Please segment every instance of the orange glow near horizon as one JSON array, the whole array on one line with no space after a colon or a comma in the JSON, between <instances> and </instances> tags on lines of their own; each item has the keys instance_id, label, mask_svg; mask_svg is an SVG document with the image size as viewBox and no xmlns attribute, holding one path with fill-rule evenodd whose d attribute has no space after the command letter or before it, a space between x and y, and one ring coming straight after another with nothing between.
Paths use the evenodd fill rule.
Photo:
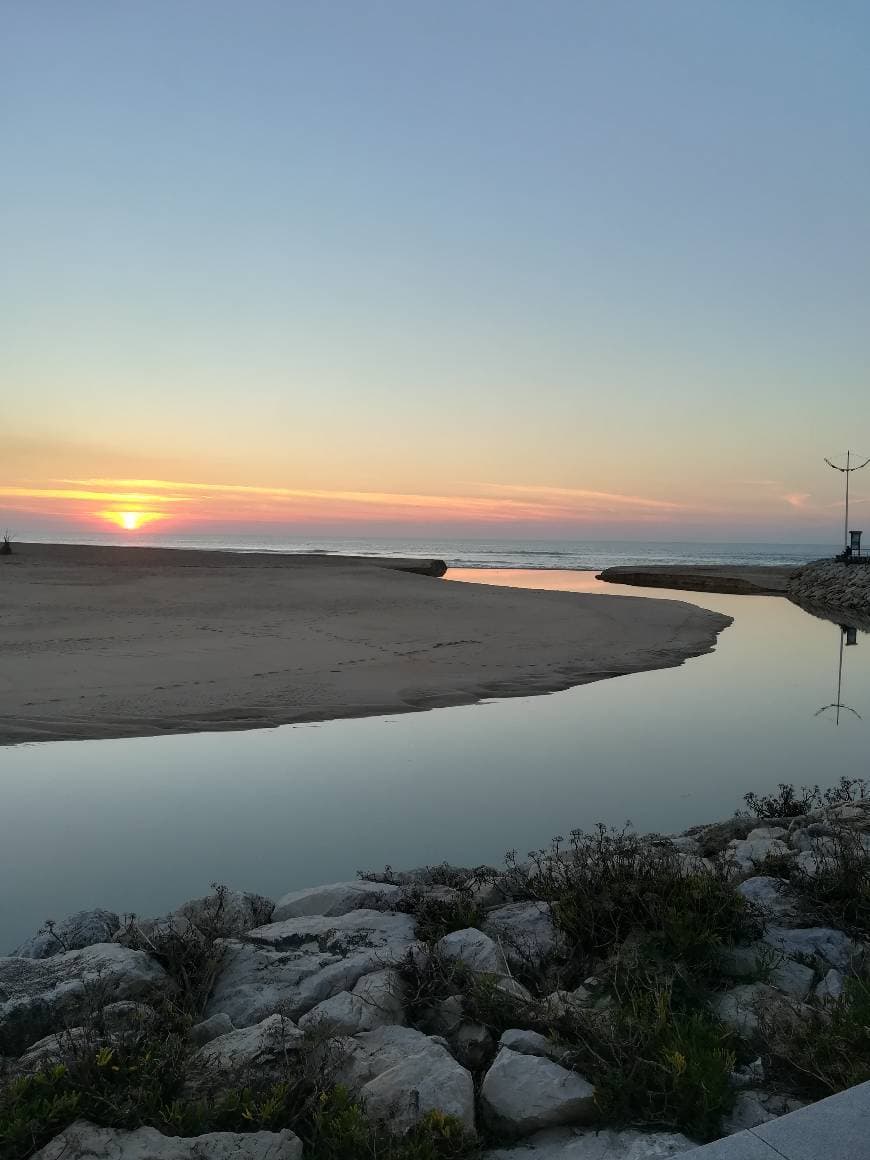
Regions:
<instances>
[{"instance_id":1,"label":"orange glow near horizon","mask_svg":"<svg viewBox=\"0 0 870 1160\"><path fill-rule=\"evenodd\" d=\"M802 493L782 489L775 481L753 482L748 495L736 495L729 506L717 506L700 499L690 504L670 497L538 484L511 484L481 481L464 484L451 494L304 488L170 479L91 477L82 479L56 478L45 480L42 486L0 485L0 502L8 512L34 513L93 527L112 525L132 535L155 522L173 530L204 529L219 523L246 526L271 524L302 529L308 525L411 525L423 531L429 525L454 524L458 527L500 528L520 525L566 529L582 526L587 535L594 528L663 528L694 520L710 528L741 513L764 511L800 523L827 518L833 505L815 503ZM870 497L857 496L854 503L870 503Z\"/></svg>"}]
</instances>

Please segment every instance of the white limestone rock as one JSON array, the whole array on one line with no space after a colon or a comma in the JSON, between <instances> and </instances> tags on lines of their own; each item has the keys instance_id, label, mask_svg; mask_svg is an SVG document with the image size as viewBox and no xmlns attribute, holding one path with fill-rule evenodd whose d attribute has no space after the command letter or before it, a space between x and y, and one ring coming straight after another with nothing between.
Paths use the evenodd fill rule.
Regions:
<instances>
[{"instance_id":1,"label":"white limestone rock","mask_svg":"<svg viewBox=\"0 0 870 1160\"><path fill-rule=\"evenodd\" d=\"M743 840L734 839L729 842L725 851L726 857L735 862L740 870L745 873L749 873L769 857L785 857L794 855L788 845L780 839L763 837Z\"/></svg>"},{"instance_id":2,"label":"white limestone rock","mask_svg":"<svg viewBox=\"0 0 870 1160\"><path fill-rule=\"evenodd\" d=\"M844 974L832 967L815 988L815 996L820 1002L827 1003L835 1001L841 997L843 993L845 983Z\"/></svg>"},{"instance_id":3,"label":"white limestone rock","mask_svg":"<svg viewBox=\"0 0 870 1160\"><path fill-rule=\"evenodd\" d=\"M509 974L505 955L499 946L486 934L474 928L468 928L446 934L435 943L434 954L442 960L461 963L473 972L505 975Z\"/></svg>"},{"instance_id":4,"label":"white limestone rock","mask_svg":"<svg viewBox=\"0 0 870 1160\"><path fill-rule=\"evenodd\" d=\"M287 1074L304 1038L303 1034L292 1021L275 1013L258 1024L234 1030L210 1040L191 1057L187 1069L186 1088L189 1094L197 1094L203 1091L243 1087L250 1083L267 1084L278 1082Z\"/></svg>"},{"instance_id":5,"label":"white limestone rock","mask_svg":"<svg viewBox=\"0 0 870 1160\"><path fill-rule=\"evenodd\" d=\"M778 993L771 987L762 983L754 983L741 985L715 996L710 1002L710 1006L716 1016L728 1027L741 1037L750 1038L759 1030L758 1012L761 1006L774 1004L779 998Z\"/></svg>"},{"instance_id":6,"label":"white limestone rock","mask_svg":"<svg viewBox=\"0 0 870 1160\"><path fill-rule=\"evenodd\" d=\"M785 840L788 836L788 829L781 827L758 827L750 831L747 837L747 841L776 839L777 840Z\"/></svg>"},{"instance_id":7,"label":"white limestone rock","mask_svg":"<svg viewBox=\"0 0 870 1160\"><path fill-rule=\"evenodd\" d=\"M500 1037L499 1046L522 1054L545 1057L560 1063L565 1057L566 1051L549 1038L535 1031L523 1029L507 1029Z\"/></svg>"},{"instance_id":8,"label":"white limestone rock","mask_svg":"<svg viewBox=\"0 0 870 1160\"><path fill-rule=\"evenodd\" d=\"M153 1128L141 1128L131 1131L97 1127L85 1121L77 1121L38 1152L33 1160L302 1160L302 1143L292 1131L286 1129L276 1133L260 1132L246 1134L232 1133L210 1133L197 1137L166 1137Z\"/></svg>"},{"instance_id":9,"label":"white limestone rock","mask_svg":"<svg viewBox=\"0 0 870 1160\"><path fill-rule=\"evenodd\" d=\"M557 935L550 904L538 901L528 901L509 904L490 911L482 929L497 942L512 965L519 966L527 964L537 967L553 954L557 946Z\"/></svg>"},{"instance_id":10,"label":"white limestone rock","mask_svg":"<svg viewBox=\"0 0 870 1160\"><path fill-rule=\"evenodd\" d=\"M763 941L790 957L814 957L831 967L842 971L848 969L850 962L859 954L859 948L844 932L830 928L789 928L770 926L764 934Z\"/></svg>"},{"instance_id":11,"label":"white limestone rock","mask_svg":"<svg viewBox=\"0 0 870 1160\"><path fill-rule=\"evenodd\" d=\"M198 1023L191 1027L188 1036L189 1041L197 1047L201 1047L217 1038L231 1033L235 1028L229 1016L222 1012L215 1014L209 1018Z\"/></svg>"},{"instance_id":12,"label":"white limestone rock","mask_svg":"<svg viewBox=\"0 0 870 1160\"><path fill-rule=\"evenodd\" d=\"M815 972L811 967L789 958L764 941L721 948L716 960L722 973L737 979L750 977L765 969L767 980L772 986L793 998L803 1001L809 993L815 980Z\"/></svg>"},{"instance_id":13,"label":"white limestone rock","mask_svg":"<svg viewBox=\"0 0 870 1160\"><path fill-rule=\"evenodd\" d=\"M634 1130L619 1131L586 1129L556 1128L536 1133L515 1146L489 1150L483 1154L482 1160L665 1160L696 1148L696 1144L680 1133L660 1132L646 1133Z\"/></svg>"},{"instance_id":14,"label":"white limestone rock","mask_svg":"<svg viewBox=\"0 0 870 1160\"><path fill-rule=\"evenodd\" d=\"M81 949L95 944L109 942L119 923L118 915L103 909L81 910L54 924L51 932L46 930L31 937L11 952L15 956L36 959L44 959L73 950Z\"/></svg>"},{"instance_id":15,"label":"white limestone rock","mask_svg":"<svg viewBox=\"0 0 870 1160\"><path fill-rule=\"evenodd\" d=\"M470 1073L455 1060L443 1044L412 1028L391 1026L363 1033L344 1043L347 1053L339 1078L362 1102L368 1116L375 1121L384 1121L391 1131L402 1134L418 1123L428 1112L437 1110L457 1118L469 1132L475 1131L474 1085Z\"/></svg>"},{"instance_id":16,"label":"white limestone rock","mask_svg":"<svg viewBox=\"0 0 870 1160\"><path fill-rule=\"evenodd\" d=\"M481 1088L481 1108L488 1122L497 1130L509 1135L524 1136L544 1128L573 1123L578 1124L591 1122L596 1113L594 1088L581 1076L544 1057L527 1055L502 1047L485 1076Z\"/></svg>"},{"instance_id":17,"label":"white limestone rock","mask_svg":"<svg viewBox=\"0 0 870 1160\"><path fill-rule=\"evenodd\" d=\"M372 881L354 880L323 885L290 892L280 897L270 918L273 923L293 918L318 915L332 917L338 917L358 909L375 909L397 899L401 888L392 884Z\"/></svg>"},{"instance_id":18,"label":"white limestone rock","mask_svg":"<svg viewBox=\"0 0 870 1160\"><path fill-rule=\"evenodd\" d=\"M355 985L352 992L344 991L318 1004L299 1019L299 1026L303 1031L320 1024L329 1028L332 1033L351 1036L381 1026L405 1023L405 1018L403 1006L404 986L398 972L391 969L363 976Z\"/></svg>"},{"instance_id":19,"label":"white limestone rock","mask_svg":"<svg viewBox=\"0 0 870 1160\"><path fill-rule=\"evenodd\" d=\"M206 1016L219 1012L226 1012L237 1027L252 1025L280 1009L296 1020L320 1003L343 991L351 991L363 976L398 965L416 944L413 920L411 915L359 910L334 918L318 916L286 920L250 931L245 937L225 941L223 962L205 1012Z\"/></svg>"},{"instance_id":20,"label":"white limestone rock","mask_svg":"<svg viewBox=\"0 0 870 1160\"><path fill-rule=\"evenodd\" d=\"M145 953L109 943L103 943L43 959L15 957L0 958L0 1054L17 1055L46 1035L77 1024L86 1004L88 992L98 993L104 1002L112 1003L123 1000L159 999L174 987L163 968Z\"/></svg>"},{"instance_id":21,"label":"white limestone rock","mask_svg":"<svg viewBox=\"0 0 870 1160\"><path fill-rule=\"evenodd\" d=\"M768 918L783 920L791 919L797 912L797 899L783 880L767 876L754 876L743 881L737 888L746 899L760 908Z\"/></svg>"}]
</instances>

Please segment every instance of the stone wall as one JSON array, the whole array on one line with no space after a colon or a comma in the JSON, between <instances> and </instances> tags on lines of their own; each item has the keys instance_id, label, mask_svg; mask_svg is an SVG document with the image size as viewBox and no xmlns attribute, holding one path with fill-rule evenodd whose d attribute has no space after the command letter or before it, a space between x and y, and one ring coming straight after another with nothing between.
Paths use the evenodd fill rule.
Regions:
<instances>
[{"instance_id":1,"label":"stone wall","mask_svg":"<svg viewBox=\"0 0 870 1160\"><path fill-rule=\"evenodd\" d=\"M790 598L800 604L812 604L845 609L860 613L870 613L870 564L853 562L849 564L838 560L817 560L801 568L789 581L787 591Z\"/></svg>"}]
</instances>

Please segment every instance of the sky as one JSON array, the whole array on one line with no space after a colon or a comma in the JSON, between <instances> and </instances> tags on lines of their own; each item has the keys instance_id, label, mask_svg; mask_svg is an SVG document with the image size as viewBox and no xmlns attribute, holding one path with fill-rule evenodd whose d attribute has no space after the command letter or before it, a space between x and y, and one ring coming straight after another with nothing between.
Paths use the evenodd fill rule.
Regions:
<instances>
[{"instance_id":1,"label":"sky","mask_svg":"<svg viewBox=\"0 0 870 1160\"><path fill-rule=\"evenodd\" d=\"M8 0L0 9L0 431L0 523L20 538L122 527L189 533L268 528L298 535L428 535L832 541L841 534L843 478L822 457L870 456L870 10L864 0L241 0ZM870 467L853 476L853 526L870 526Z\"/></svg>"}]
</instances>

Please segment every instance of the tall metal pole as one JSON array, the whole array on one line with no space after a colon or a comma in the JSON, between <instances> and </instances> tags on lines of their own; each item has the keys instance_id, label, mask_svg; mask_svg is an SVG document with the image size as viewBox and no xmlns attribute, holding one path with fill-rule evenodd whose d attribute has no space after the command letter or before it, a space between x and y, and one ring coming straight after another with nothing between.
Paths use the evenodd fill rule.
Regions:
<instances>
[{"instance_id":1,"label":"tall metal pole","mask_svg":"<svg viewBox=\"0 0 870 1160\"><path fill-rule=\"evenodd\" d=\"M832 468L845 474L845 508L844 531L844 548L848 546L849 518L849 486L851 473L860 470L870 462L870 457L862 463L856 466L851 466L851 452L847 450L846 461L845 467L840 466L825 458L825 462Z\"/></svg>"},{"instance_id":2,"label":"tall metal pole","mask_svg":"<svg viewBox=\"0 0 870 1160\"><path fill-rule=\"evenodd\" d=\"M847 449L845 476L845 508L844 531L844 547L848 545L849 513L849 487L851 470L850 469L850 451Z\"/></svg>"}]
</instances>

